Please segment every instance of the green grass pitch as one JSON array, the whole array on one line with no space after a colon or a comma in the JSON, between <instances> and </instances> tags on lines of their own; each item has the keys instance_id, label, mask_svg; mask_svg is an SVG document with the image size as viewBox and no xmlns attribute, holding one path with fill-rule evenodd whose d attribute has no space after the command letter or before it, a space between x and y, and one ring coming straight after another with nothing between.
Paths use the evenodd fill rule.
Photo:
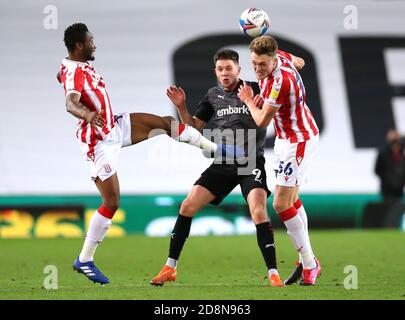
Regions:
<instances>
[{"instance_id":1,"label":"green grass pitch","mask_svg":"<svg viewBox=\"0 0 405 320\"><path fill-rule=\"evenodd\" d=\"M270 288L266 276L267 272L254 236L204 237L190 237L185 246L179 263L177 281L168 283L161 287L154 287L149 284L150 279L160 270L166 260L169 243L169 238L148 238L144 236L130 236L123 238L108 238L99 246L95 261L97 266L110 278L110 284L101 286L88 281L85 276L72 271L71 264L81 247L83 239L54 239L0 240L0 299L140 299L145 300L178 299L187 300L240 299L244 300L257 299L261 300L274 299L405 299L405 234L398 231L311 231L312 245L322 264L323 272L315 287L301 287L297 285L279 288ZM282 278L286 278L292 269L296 256L291 243L283 230L276 230L276 237L279 271ZM58 272L58 290L49 290L43 288L45 276L44 269L45 265L56 265ZM344 285L345 277L354 275L343 272L346 265L356 266L358 273L358 289L346 289Z\"/></svg>"}]
</instances>

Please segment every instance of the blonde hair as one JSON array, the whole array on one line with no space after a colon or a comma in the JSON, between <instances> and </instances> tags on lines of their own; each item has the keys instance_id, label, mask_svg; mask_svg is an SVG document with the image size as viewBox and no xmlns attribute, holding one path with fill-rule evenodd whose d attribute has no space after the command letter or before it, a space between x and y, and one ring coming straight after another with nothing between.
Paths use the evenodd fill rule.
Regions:
<instances>
[{"instance_id":1,"label":"blonde hair","mask_svg":"<svg viewBox=\"0 0 405 320\"><path fill-rule=\"evenodd\" d=\"M256 39L252 40L249 47L251 51L258 55L268 54L271 57L275 57L277 53L278 49L278 45L276 40L273 37L266 35L255 38Z\"/></svg>"}]
</instances>

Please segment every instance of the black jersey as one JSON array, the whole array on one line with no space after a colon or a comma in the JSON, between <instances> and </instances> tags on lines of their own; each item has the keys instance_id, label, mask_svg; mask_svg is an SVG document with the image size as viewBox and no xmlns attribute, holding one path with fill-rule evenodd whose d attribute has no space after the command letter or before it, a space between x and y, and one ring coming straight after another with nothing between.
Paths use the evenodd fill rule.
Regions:
<instances>
[{"instance_id":1,"label":"black jersey","mask_svg":"<svg viewBox=\"0 0 405 320\"><path fill-rule=\"evenodd\" d=\"M207 122L212 118L214 125L214 129L220 130L213 130L212 134L214 137L221 135L218 139L222 139L222 143L229 144L229 137L230 133L235 136L230 140L240 147L244 147L246 155L250 156L264 155L264 147L266 136L266 128L259 128L252 117L248 108L238 97L238 87L244 83L241 79L239 84L233 92L225 91L221 84L217 86L209 89L207 93L199 104L194 116L202 121ZM260 93L260 88L256 82L247 82L252 88L255 95Z\"/></svg>"}]
</instances>

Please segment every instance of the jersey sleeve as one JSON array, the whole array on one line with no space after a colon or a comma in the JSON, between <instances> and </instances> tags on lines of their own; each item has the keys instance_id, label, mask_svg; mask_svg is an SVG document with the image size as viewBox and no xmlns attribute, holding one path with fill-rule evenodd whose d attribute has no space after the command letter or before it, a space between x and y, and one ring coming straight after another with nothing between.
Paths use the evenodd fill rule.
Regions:
<instances>
[{"instance_id":1,"label":"jersey sleeve","mask_svg":"<svg viewBox=\"0 0 405 320\"><path fill-rule=\"evenodd\" d=\"M194 117L195 117L207 123L211 118L214 112L214 110L208 98L208 92L204 97L199 103L198 107L194 115Z\"/></svg>"},{"instance_id":2,"label":"jersey sleeve","mask_svg":"<svg viewBox=\"0 0 405 320\"><path fill-rule=\"evenodd\" d=\"M279 51L278 49L277 54L284 58L288 60L292 63L293 63L293 57L290 53L280 50Z\"/></svg>"},{"instance_id":3,"label":"jersey sleeve","mask_svg":"<svg viewBox=\"0 0 405 320\"><path fill-rule=\"evenodd\" d=\"M85 75L83 70L79 67L78 67L73 70L66 70L62 75L61 79L65 89L65 95L67 96L69 93L74 92L80 94L82 93L84 86Z\"/></svg>"},{"instance_id":4,"label":"jersey sleeve","mask_svg":"<svg viewBox=\"0 0 405 320\"><path fill-rule=\"evenodd\" d=\"M289 77L279 77L275 78L273 84L266 87L262 96L265 102L266 103L272 106L279 108L283 105L289 103L290 88L291 86Z\"/></svg>"}]
</instances>

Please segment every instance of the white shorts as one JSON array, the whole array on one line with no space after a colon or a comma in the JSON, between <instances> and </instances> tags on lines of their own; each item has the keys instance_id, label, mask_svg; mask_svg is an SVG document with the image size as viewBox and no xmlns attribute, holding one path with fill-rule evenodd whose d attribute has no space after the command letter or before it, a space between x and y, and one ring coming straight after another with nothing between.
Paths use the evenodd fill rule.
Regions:
<instances>
[{"instance_id":1,"label":"white shorts","mask_svg":"<svg viewBox=\"0 0 405 320\"><path fill-rule=\"evenodd\" d=\"M305 182L310 163L317 148L319 140L319 135L316 135L309 140L304 142L292 143L287 139L282 139L276 138L274 146L275 161L274 162L274 170L277 172L276 185L291 187L295 187L300 185Z\"/></svg>"},{"instance_id":2,"label":"white shorts","mask_svg":"<svg viewBox=\"0 0 405 320\"><path fill-rule=\"evenodd\" d=\"M92 180L94 180L98 177L103 181L114 175L117 171L117 164L119 155L121 148L131 145L131 128L130 117L128 113L123 113L115 116L115 126L104 139L96 144L94 150L94 160L87 157L88 145L82 142L81 143L82 151L90 166L91 176Z\"/></svg>"}]
</instances>

